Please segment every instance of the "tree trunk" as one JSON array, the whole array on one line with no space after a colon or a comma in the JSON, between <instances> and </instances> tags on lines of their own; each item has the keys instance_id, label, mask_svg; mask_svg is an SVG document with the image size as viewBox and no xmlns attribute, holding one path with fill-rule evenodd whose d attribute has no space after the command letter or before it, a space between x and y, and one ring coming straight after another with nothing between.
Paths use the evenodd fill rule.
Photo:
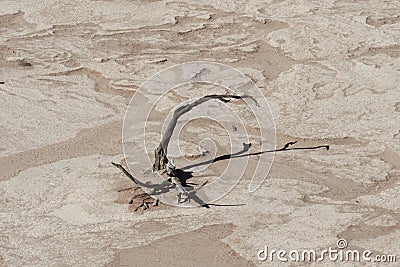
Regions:
<instances>
[{"instance_id":1,"label":"tree trunk","mask_svg":"<svg viewBox=\"0 0 400 267\"><path fill-rule=\"evenodd\" d=\"M160 144L155 151L155 162L153 166L153 170L162 170L166 169L166 166L168 162L168 160L161 143Z\"/></svg>"}]
</instances>

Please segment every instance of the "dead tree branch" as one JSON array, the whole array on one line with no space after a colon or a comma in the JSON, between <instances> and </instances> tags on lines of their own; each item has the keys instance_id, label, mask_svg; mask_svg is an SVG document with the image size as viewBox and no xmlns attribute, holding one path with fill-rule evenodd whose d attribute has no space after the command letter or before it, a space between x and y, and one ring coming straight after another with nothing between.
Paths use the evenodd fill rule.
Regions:
<instances>
[{"instance_id":1,"label":"dead tree branch","mask_svg":"<svg viewBox=\"0 0 400 267\"><path fill-rule=\"evenodd\" d=\"M255 102L257 106L259 106L257 102L253 97L246 95L241 96L233 95L217 95L208 95L201 98L197 100L192 103L179 107L175 110L172 118L168 125L165 133L162 138L161 142L155 151L155 161L153 165L153 170L165 170L168 162L167 153L167 148L175 127L179 118L183 115L191 110L195 107L207 101L215 99L221 101L225 103L230 102L231 99L240 99L249 98Z\"/></svg>"}]
</instances>

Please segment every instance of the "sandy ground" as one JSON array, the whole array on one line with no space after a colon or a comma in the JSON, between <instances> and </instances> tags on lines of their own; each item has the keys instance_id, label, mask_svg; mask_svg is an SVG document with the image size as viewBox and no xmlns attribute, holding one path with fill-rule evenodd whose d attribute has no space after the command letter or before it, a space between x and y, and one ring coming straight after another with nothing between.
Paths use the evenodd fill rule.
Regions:
<instances>
[{"instance_id":1,"label":"sandy ground","mask_svg":"<svg viewBox=\"0 0 400 267\"><path fill-rule=\"evenodd\" d=\"M338 238L347 239L349 249L372 250L374 255L390 254L399 256L400 220L400 5L395 1L273 1L135 1L45 0L3 1L0 8L0 83L0 136L0 266L251 266L268 264L257 259L257 252L264 248L294 250L335 248ZM329 144L330 149L284 151L277 153L267 179L258 190L250 194L247 190L250 175L246 172L239 184L215 204L246 204L235 206L212 206L208 208L177 208L162 204L147 211L133 212L134 206L127 203L134 194L131 183L110 161L125 162L122 147L122 125L125 111L130 99L142 83L158 71L175 64L203 60L224 63L245 73L258 85L270 104L276 125L277 148L297 139L296 148ZM196 121L182 131L183 149L192 155L200 141L213 129L219 154L224 154L224 134L218 126L206 121ZM210 166L204 179L215 178L227 164L223 160ZM166 97L170 109L181 99L176 95ZM161 119L166 110L156 109L154 119ZM249 169L256 163L256 157L250 157ZM152 141L157 143L159 136L154 135ZM288 262L289 267L300 263ZM256 145L249 152L257 152ZM326 259L325 265L334 264Z\"/></svg>"}]
</instances>

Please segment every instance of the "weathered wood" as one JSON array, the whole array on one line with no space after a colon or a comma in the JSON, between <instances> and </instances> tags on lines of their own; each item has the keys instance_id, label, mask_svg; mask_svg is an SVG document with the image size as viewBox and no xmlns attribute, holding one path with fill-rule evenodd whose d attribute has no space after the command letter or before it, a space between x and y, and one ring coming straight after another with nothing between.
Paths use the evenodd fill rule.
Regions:
<instances>
[{"instance_id":1,"label":"weathered wood","mask_svg":"<svg viewBox=\"0 0 400 267\"><path fill-rule=\"evenodd\" d=\"M138 184L138 181L124 168L121 164L113 162L111 162L111 164L118 168L132 181L136 184Z\"/></svg>"},{"instance_id":2,"label":"weathered wood","mask_svg":"<svg viewBox=\"0 0 400 267\"><path fill-rule=\"evenodd\" d=\"M183 115L191 110L195 107L207 101L215 99L221 101L225 103L230 102L231 99L240 99L249 98L253 100L258 107L257 101L253 97L246 95L241 96L235 95L217 95L208 95L201 98L197 100L192 103L179 107L175 110L172 118L168 125L164 135L162 137L161 141L159 145L155 151L155 161L153 165L153 170L165 170L168 162L167 152L168 146L170 140L177 123L178 119Z\"/></svg>"},{"instance_id":3,"label":"weathered wood","mask_svg":"<svg viewBox=\"0 0 400 267\"><path fill-rule=\"evenodd\" d=\"M171 120L168 125L165 133L162 137L160 144L155 150L155 160L153 166L153 171L163 170L169 178L165 180L162 184L154 185L144 184L134 178L121 164L112 162L112 164L118 168L131 180L135 183L152 189L151 193L144 193L133 196L128 203L132 204L135 198L142 197L147 195L154 199L153 206L157 206L159 201L154 195L160 194L168 191L171 187L177 189L178 204L194 199L203 206L209 208L207 204L203 203L196 195L196 192L204 186L207 182L203 183L199 188L194 189L183 186L175 166L171 160L168 160L167 153L168 145L179 118L183 115L191 110L195 107L205 102L213 99L221 101L225 103L229 102L233 99L240 99L249 98L255 102L257 106L259 106L257 102L253 97L246 95L241 96L233 95L207 95L189 104L177 108L174 112ZM148 198L142 200L142 203L134 210L136 211L140 208L147 209L151 208L145 200ZM183 195L185 197L184 201L180 202Z\"/></svg>"}]
</instances>

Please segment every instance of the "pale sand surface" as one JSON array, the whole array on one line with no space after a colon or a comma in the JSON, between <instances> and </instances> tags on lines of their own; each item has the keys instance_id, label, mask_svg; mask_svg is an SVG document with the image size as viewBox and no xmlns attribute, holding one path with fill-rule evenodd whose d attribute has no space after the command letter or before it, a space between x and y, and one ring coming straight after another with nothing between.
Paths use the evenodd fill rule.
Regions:
<instances>
[{"instance_id":1,"label":"pale sand surface","mask_svg":"<svg viewBox=\"0 0 400 267\"><path fill-rule=\"evenodd\" d=\"M134 1L46 0L4 1L0 8L0 82L0 153L0 266L180 266L247 266L268 264L257 260L257 252L266 245L276 249L322 249L334 247L338 238L346 238L350 249L371 250L376 254L399 254L400 222L400 33L399 4L395 1L251 1ZM126 204L134 192L125 189L133 185L110 162L123 161L122 140L122 121L129 100L142 83L158 71L175 64L194 60L204 60L220 62L239 69L258 85L269 102L276 122L278 149L290 141L298 140L294 148L330 144L330 150L296 150L277 153L267 179L257 191L250 194L247 190L250 174L246 173L239 184L216 204L247 204L242 206L180 209L162 204L147 211L133 212L134 206ZM226 153L224 131L206 121L196 121L182 130L182 150L196 159L199 141L213 131L220 156ZM186 96L177 93L166 98L155 110L152 119L160 119ZM215 178L226 165L224 160L211 165L198 181ZM152 145L158 142L159 134L149 136ZM257 161L257 157L249 157L250 169ZM258 152L256 141L249 152ZM240 105L232 104L233 109L240 110Z\"/></svg>"},{"instance_id":2,"label":"pale sand surface","mask_svg":"<svg viewBox=\"0 0 400 267\"><path fill-rule=\"evenodd\" d=\"M191 266L255 266L255 265L239 256L227 245L219 240L232 233L233 228L232 225L213 225L200 228L194 231L187 232L182 235L176 235L163 238L149 245L133 249L120 250L115 257L114 261L107 266L130 266L134 265L151 266L187 266L188 264ZM151 227L157 227L154 223Z\"/></svg>"}]
</instances>

